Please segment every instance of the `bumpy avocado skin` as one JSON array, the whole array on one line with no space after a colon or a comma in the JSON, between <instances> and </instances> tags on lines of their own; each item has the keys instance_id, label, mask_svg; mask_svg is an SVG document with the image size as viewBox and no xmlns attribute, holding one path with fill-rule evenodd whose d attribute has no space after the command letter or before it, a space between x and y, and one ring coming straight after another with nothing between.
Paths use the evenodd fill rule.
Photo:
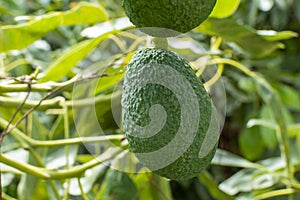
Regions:
<instances>
[{"instance_id":1,"label":"bumpy avocado skin","mask_svg":"<svg viewBox=\"0 0 300 200\"><path fill-rule=\"evenodd\" d=\"M210 123L212 111L212 106L210 98L201 82L189 65L187 61L183 59L175 53L164 49L153 49L147 48L139 51L134 55L127 67L124 82L122 100L122 113L123 127L132 152L137 153L144 153L156 151L165 146L172 140L177 132L180 125L181 109L180 104L173 92L167 88L159 84L147 84L141 88L136 86L143 84L144 74L140 74L143 68L152 67L159 65L168 65L184 76L192 87L197 97L197 102L201 105L192 109L198 109L201 117L196 135L193 142L188 148L177 160L165 167L154 171L160 175L175 180L182 180L197 176L210 162L215 153L216 147L204 158L199 159L198 155L203 141ZM167 114L167 119L163 128L156 134L148 138L142 138L133 136L140 134L134 125L145 126L150 123L149 108L156 104L163 106ZM162 159L169 155L161 155ZM147 74L150 76L155 76L155 74ZM173 84L178 84L175 79ZM200 116L189 116L193 118ZM140 160L142 164L145 161Z\"/></svg>"},{"instance_id":2,"label":"bumpy avocado skin","mask_svg":"<svg viewBox=\"0 0 300 200\"><path fill-rule=\"evenodd\" d=\"M139 28L146 27L157 27L171 29L183 33L187 32L193 29L202 23L209 15L212 11L216 3L216 0L123 0L122 3L126 14L134 25Z\"/></svg>"}]
</instances>

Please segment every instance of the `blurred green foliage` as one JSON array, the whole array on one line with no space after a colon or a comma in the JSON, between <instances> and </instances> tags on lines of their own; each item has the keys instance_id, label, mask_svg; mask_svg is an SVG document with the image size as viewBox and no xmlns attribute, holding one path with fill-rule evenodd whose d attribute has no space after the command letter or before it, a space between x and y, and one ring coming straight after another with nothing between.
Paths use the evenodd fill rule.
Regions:
<instances>
[{"instance_id":1,"label":"blurred green foliage","mask_svg":"<svg viewBox=\"0 0 300 200\"><path fill-rule=\"evenodd\" d=\"M208 20L188 34L206 48L212 59L226 59L225 66L222 76L226 91L227 103L226 121L220 138L219 149L210 167L196 178L180 182L170 181L150 173L128 174L108 170L107 165L121 165L123 159L131 160L125 168L130 168L135 164L124 149L122 157L111 157L106 164L91 167L78 177L63 179L44 180L6 165L1 165L3 194L4 199L107 199L113 194L115 200L123 198L125 194L135 199L183 199L187 200L202 199L287 199L287 195L292 199L299 199L300 129L300 69L299 65L300 45L300 0L218 0L219 6ZM114 145L121 146L121 141L99 143L88 146L80 143L39 148L18 137L23 134L36 140L47 141L75 138L79 136L97 136L94 125L76 119L77 114L91 119L90 98L96 96L96 102L92 101L97 108L96 117L102 128L105 135L121 135L117 122L113 122L111 99L119 100L119 96L111 96L112 92L124 75L124 69L131 56L126 50L147 45L143 40L135 46L131 46L140 37L132 33L131 38L118 35L121 31L134 28L126 19L121 4L121 0L92 0L88 1L56 0L0 0L0 126L3 130L26 95L27 85L23 78L41 68L26 104L15 117L19 119L44 96L64 84L64 86L49 96L39 108L23 120L14 133L9 134L2 145L2 154L21 162L49 169L66 169L93 161L94 157L90 152L100 155ZM71 87L77 84L67 85L80 71L89 67L99 69L98 74L108 74L95 83L96 87L89 90L88 85L77 86L79 91L74 97ZM286 127L283 137L279 133L280 127ZM253 77L245 72L245 69L258 75ZM287 175L287 159L292 166ZM190 51L181 51L189 57ZM76 131L74 120L80 127ZM26 85L25 89L20 88L18 84ZM240 65L244 67L244 71L237 69ZM288 141L288 149L283 145ZM266 82L261 81L258 77L262 77ZM267 104L269 96L272 101ZM64 105L59 98L63 98ZM75 100L75 104L70 103Z\"/></svg>"}]
</instances>

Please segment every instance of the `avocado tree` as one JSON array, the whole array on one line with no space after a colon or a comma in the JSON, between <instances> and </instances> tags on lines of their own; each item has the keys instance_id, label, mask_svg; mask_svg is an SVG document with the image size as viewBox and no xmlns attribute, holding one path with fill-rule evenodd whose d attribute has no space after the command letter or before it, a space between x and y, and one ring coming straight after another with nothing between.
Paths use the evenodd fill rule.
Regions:
<instances>
[{"instance_id":1,"label":"avocado tree","mask_svg":"<svg viewBox=\"0 0 300 200\"><path fill-rule=\"evenodd\" d=\"M299 43L298 35L300 24L298 1L229 0L193 1L138 1L122 0L74 1L34 1L0 0L0 149L1 199L151 199L290 199L299 199L299 121L300 102L298 65ZM176 142L172 143L173 138L177 138Z\"/></svg>"}]
</instances>

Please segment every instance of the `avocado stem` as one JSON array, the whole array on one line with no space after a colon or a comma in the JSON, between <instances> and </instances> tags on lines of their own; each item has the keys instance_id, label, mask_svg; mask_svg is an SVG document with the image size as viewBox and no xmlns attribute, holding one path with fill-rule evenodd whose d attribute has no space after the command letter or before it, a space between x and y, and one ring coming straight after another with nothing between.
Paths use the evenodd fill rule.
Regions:
<instances>
[{"instance_id":1,"label":"avocado stem","mask_svg":"<svg viewBox=\"0 0 300 200\"><path fill-rule=\"evenodd\" d=\"M154 47L155 48L169 49L168 48L168 42L167 38L153 37L152 40Z\"/></svg>"}]
</instances>

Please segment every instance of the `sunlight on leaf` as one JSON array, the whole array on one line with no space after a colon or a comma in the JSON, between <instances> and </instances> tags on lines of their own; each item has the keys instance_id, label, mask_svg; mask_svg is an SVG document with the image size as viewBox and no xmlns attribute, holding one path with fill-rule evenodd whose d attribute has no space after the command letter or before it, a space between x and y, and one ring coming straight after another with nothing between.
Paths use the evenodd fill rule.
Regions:
<instances>
[{"instance_id":1,"label":"sunlight on leaf","mask_svg":"<svg viewBox=\"0 0 300 200\"><path fill-rule=\"evenodd\" d=\"M107 22L106 22L89 27L85 29L81 32L82 37L93 38L99 37L99 36L112 31L113 30L121 30L126 29L132 27L134 27L127 17L123 17L125 18L120 18Z\"/></svg>"},{"instance_id":2,"label":"sunlight on leaf","mask_svg":"<svg viewBox=\"0 0 300 200\"><path fill-rule=\"evenodd\" d=\"M86 194L87 193L92 189L93 185L97 180L99 177L105 174L107 168L107 164L104 163L87 170L84 175L84 177L79 178L83 188L83 190ZM72 178L70 181L69 195L70 194L74 196L78 196L81 195L81 192L79 187L78 180L77 178Z\"/></svg>"},{"instance_id":3,"label":"sunlight on leaf","mask_svg":"<svg viewBox=\"0 0 300 200\"><path fill-rule=\"evenodd\" d=\"M295 124L288 126L288 133L290 137L294 137L300 135L300 124L298 123L299 124Z\"/></svg>"},{"instance_id":4,"label":"sunlight on leaf","mask_svg":"<svg viewBox=\"0 0 300 200\"><path fill-rule=\"evenodd\" d=\"M257 34L255 30L247 26L239 24L234 20L229 18L223 19L216 19L210 18L201 25L195 29L209 35L219 36L223 38L224 40L229 42L233 42L239 46L243 51L251 56L256 58L260 58L268 55L272 53L278 49L282 49L285 47L282 43L269 41Z\"/></svg>"},{"instance_id":5,"label":"sunlight on leaf","mask_svg":"<svg viewBox=\"0 0 300 200\"><path fill-rule=\"evenodd\" d=\"M293 38L298 37L298 33L291 31L283 31L279 32L272 30L259 30L258 29L257 34L261 36L265 39L269 41L276 41L285 40Z\"/></svg>"},{"instance_id":6,"label":"sunlight on leaf","mask_svg":"<svg viewBox=\"0 0 300 200\"><path fill-rule=\"evenodd\" d=\"M253 127L254 126L262 126L270 128L276 130L277 126L277 125L274 121L262 119L252 119L248 121L247 126L249 128Z\"/></svg>"},{"instance_id":7,"label":"sunlight on leaf","mask_svg":"<svg viewBox=\"0 0 300 200\"><path fill-rule=\"evenodd\" d=\"M257 7L258 5L259 9L265 12L269 11L270 10L271 10L275 3L274 0L257 0L259 1L255 1L257 2Z\"/></svg>"},{"instance_id":8,"label":"sunlight on leaf","mask_svg":"<svg viewBox=\"0 0 300 200\"><path fill-rule=\"evenodd\" d=\"M4 187L9 186L9 185L13 180L15 176L13 175L15 174L9 173L5 173L1 174L1 181L2 187Z\"/></svg>"},{"instance_id":9,"label":"sunlight on leaf","mask_svg":"<svg viewBox=\"0 0 300 200\"><path fill-rule=\"evenodd\" d=\"M140 199L153 200L161 200L172 199L171 188L168 180L162 177L156 175L152 173L139 173L135 178L134 182L135 182L139 191L139 195Z\"/></svg>"},{"instance_id":10,"label":"sunlight on leaf","mask_svg":"<svg viewBox=\"0 0 300 200\"><path fill-rule=\"evenodd\" d=\"M212 161L212 164L226 166L238 167L249 168L264 168L263 166L256 163L254 163L245 159L241 157L224 150L220 149L217 149L216 153Z\"/></svg>"},{"instance_id":11,"label":"sunlight on leaf","mask_svg":"<svg viewBox=\"0 0 300 200\"><path fill-rule=\"evenodd\" d=\"M40 16L35 17L32 21L26 23L15 25L9 25L0 27L0 52L5 52L11 50L17 50L22 49L26 47L36 40L45 35L59 26L66 25L85 24L89 24L98 22L102 22L107 20L107 16L104 9L101 6L89 3L83 2L69 11L63 12L56 12L50 13Z\"/></svg>"},{"instance_id":12,"label":"sunlight on leaf","mask_svg":"<svg viewBox=\"0 0 300 200\"><path fill-rule=\"evenodd\" d=\"M210 13L210 17L219 18L224 18L229 16L233 14L237 9L240 3L240 0L217 0L217 2L211 14Z\"/></svg>"},{"instance_id":13,"label":"sunlight on leaf","mask_svg":"<svg viewBox=\"0 0 300 200\"><path fill-rule=\"evenodd\" d=\"M39 82L55 81L59 81L62 77L66 76L76 64L84 58L102 41L110 36L110 34L106 34L106 35L101 36L98 38L86 40L77 44L72 46L71 48L67 50L60 56L50 64L42 76L39 80Z\"/></svg>"},{"instance_id":14,"label":"sunlight on leaf","mask_svg":"<svg viewBox=\"0 0 300 200\"><path fill-rule=\"evenodd\" d=\"M220 184L219 186L221 190L231 195L235 195L240 192L250 192L254 190L264 189L273 186L278 180L282 176L283 170L285 166L284 161L279 157L273 157L275 158L270 158L261 161L257 164L264 166L264 169L242 169ZM270 171L270 173L267 172Z\"/></svg>"}]
</instances>

